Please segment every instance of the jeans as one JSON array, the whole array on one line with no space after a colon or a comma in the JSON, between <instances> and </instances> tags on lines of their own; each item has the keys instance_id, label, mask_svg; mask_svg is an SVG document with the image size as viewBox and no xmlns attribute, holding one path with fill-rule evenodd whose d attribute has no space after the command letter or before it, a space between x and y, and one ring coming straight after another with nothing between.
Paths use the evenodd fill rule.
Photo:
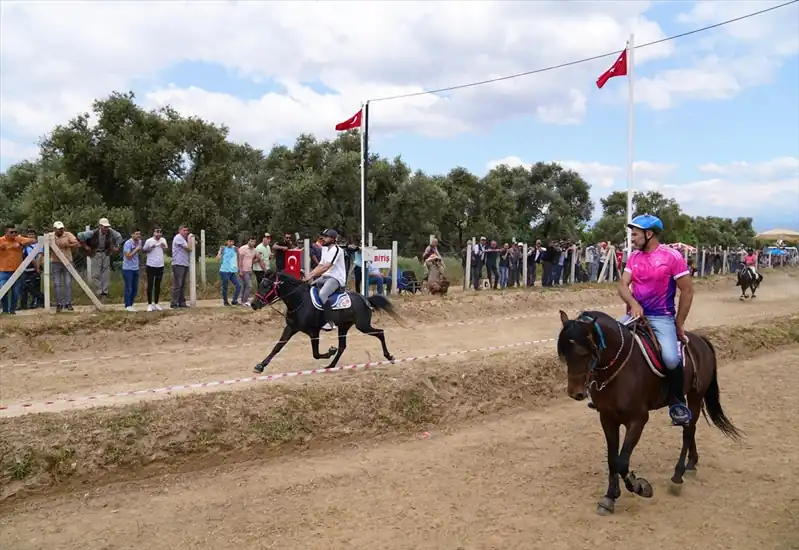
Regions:
<instances>
[{"instance_id":1,"label":"jeans","mask_svg":"<svg viewBox=\"0 0 799 550\"><path fill-rule=\"evenodd\" d=\"M499 266L499 284L500 288L504 289L507 287L509 274L509 266Z\"/></svg>"},{"instance_id":2,"label":"jeans","mask_svg":"<svg viewBox=\"0 0 799 550\"><path fill-rule=\"evenodd\" d=\"M139 269L123 269L122 271L124 287L124 307L132 307L137 295L139 283Z\"/></svg>"},{"instance_id":3,"label":"jeans","mask_svg":"<svg viewBox=\"0 0 799 550\"><path fill-rule=\"evenodd\" d=\"M233 303L237 303L241 289L241 286L236 272L220 272L220 281L221 285L223 302L228 304L228 284L232 282L234 286Z\"/></svg>"},{"instance_id":4,"label":"jeans","mask_svg":"<svg viewBox=\"0 0 799 550\"><path fill-rule=\"evenodd\" d=\"M679 344L676 327L676 318L669 316L647 316L647 319L655 334L661 347L664 365L668 370L673 370L681 365L681 358L679 354ZM630 319L629 314L618 320L623 323Z\"/></svg>"},{"instance_id":5,"label":"jeans","mask_svg":"<svg viewBox=\"0 0 799 550\"><path fill-rule=\"evenodd\" d=\"M247 302L249 299L252 292L252 286L253 272L242 272L241 277L243 285L242 296L242 302Z\"/></svg>"},{"instance_id":6,"label":"jeans","mask_svg":"<svg viewBox=\"0 0 799 550\"><path fill-rule=\"evenodd\" d=\"M19 301L20 285L20 279L18 279L10 289L7 294L2 297L2 313L15 313L18 301ZM12 272L0 272L0 289L10 279L13 274L13 270Z\"/></svg>"},{"instance_id":7,"label":"jeans","mask_svg":"<svg viewBox=\"0 0 799 550\"><path fill-rule=\"evenodd\" d=\"M56 304L58 306L67 306L71 305L71 293L72 277L69 271L65 265L59 262L51 262L51 275L53 282Z\"/></svg>"},{"instance_id":8,"label":"jeans","mask_svg":"<svg viewBox=\"0 0 799 550\"><path fill-rule=\"evenodd\" d=\"M331 295L333 295L341 286L338 280L327 276L323 276L315 283L320 287L319 294L320 302L324 305L326 304Z\"/></svg>"},{"instance_id":9,"label":"jeans","mask_svg":"<svg viewBox=\"0 0 799 550\"><path fill-rule=\"evenodd\" d=\"M375 284L377 287L377 294L382 296L384 293L384 279L382 275L369 275L369 284Z\"/></svg>"},{"instance_id":10,"label":"jeans","mask_svg":"<svg viewBox=\"0 0 799 550\"><path fill-rule=\"evenodd\" d=\"M20 308L22 309L42 307L44 303L44 295L41 290L41 276L34 271L24 272L21 285L20 298Z\"/></svg>"}]
</instances>

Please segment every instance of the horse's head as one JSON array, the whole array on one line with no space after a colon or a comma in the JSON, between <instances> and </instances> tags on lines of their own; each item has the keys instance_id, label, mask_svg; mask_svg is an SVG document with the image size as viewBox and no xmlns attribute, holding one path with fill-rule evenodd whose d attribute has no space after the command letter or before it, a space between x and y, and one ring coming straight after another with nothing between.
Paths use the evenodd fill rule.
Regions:
<instances>
[{"instance_id":1,"label":"horse's head","mask_svg":"<svg viewBox=\"0 0 799 550\"><path fill-rule=\"evenodd\" d=\"M277 291L279 284L277 274L271 270L267 270L264 275L259 284L251 304L252 309L257 311L279 299Z\"/></svg>"},{"instance_id":2,"label":"horse's head","mask_svg":"<svg viewBox=\"0 0 799 550\"><path fill-rule=\"evenodd\" d=\"M612 327L609 322L618 325L616 321L602 312L583 312L574 319L570 319L562 309L560 313L562 328L558 337L557 348L559 359L567 364L567 394L575 400L581 401L587 397L586 387L589 377L598 366L603 352L609 346L605 335L613 335Z\"/></svg>"},{"instance_id":3,"label":"horse's head","mask_svg":"<svg viewBox=\"0 0 799 550\"><path fill-rule=\"evenodd\" d=\"M258 287L255 297L252 302L253 309L257 310L280 299L289 300L296 300L301 298L297 291L308 287L307 283L300 279L284 271L273 272L272 270L267 270Z\"/></svg>"}]
</instances>

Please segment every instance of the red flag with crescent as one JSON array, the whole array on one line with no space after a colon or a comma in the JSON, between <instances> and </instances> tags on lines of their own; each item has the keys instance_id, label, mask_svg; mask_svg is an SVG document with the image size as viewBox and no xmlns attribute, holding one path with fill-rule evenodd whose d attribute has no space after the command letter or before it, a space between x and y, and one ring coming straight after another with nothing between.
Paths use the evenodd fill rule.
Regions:
<instances>
[{"instance_id":1,"label":"red flag with crescent","mask_svg":"<svg viewBox=\"0 0 799 550\"><path fill-rule=\"evenodd\" d=\"M285 272L299 278L301 277L302 251L294 249L296 250L285 250Z\"/></svg>"}]
</instances>

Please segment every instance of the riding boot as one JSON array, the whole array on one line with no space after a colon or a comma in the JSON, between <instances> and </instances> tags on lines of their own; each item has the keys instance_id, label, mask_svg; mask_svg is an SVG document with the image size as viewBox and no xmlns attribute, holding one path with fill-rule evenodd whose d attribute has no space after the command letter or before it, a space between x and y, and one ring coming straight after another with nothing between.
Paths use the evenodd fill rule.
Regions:
<instances>
[{"instance_id":1,"label":"riding boot","mask_svg":"<svg viewBox=\"0 0 799 550\"><path fill-rule=\"evenodd\" d=\"M688 425L692 418L690 410L687 406L686 397L684 391L684 370L682 361L677 367L671 370L667 369L667 380L670 397L670 402L672 399L677 402L671 405L669 411L673 424L681 426Z\"/></svg>"}]
</instances>

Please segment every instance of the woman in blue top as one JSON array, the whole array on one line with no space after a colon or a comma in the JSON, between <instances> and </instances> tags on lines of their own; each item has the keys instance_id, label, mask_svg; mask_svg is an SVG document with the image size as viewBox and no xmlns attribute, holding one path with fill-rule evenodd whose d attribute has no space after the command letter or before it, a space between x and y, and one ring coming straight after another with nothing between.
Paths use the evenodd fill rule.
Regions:
<instances>
[{"instance_id":1,"label":"woman in blue top","mask_svg":"<svg viewBox=\"0 0 799 550\"><path fill-rule=\"evenodd\" d=\"M228 299L228 283L232 282L234 286L233 300L232 305L238 305L238 299L241 287L238 277L238 250L235 244L235 237L229 236L224 247L220 247L216 257L220 264L220 269L219 269L223 303L226 306L230 306Z\"/></svg>"}]
</instances>

